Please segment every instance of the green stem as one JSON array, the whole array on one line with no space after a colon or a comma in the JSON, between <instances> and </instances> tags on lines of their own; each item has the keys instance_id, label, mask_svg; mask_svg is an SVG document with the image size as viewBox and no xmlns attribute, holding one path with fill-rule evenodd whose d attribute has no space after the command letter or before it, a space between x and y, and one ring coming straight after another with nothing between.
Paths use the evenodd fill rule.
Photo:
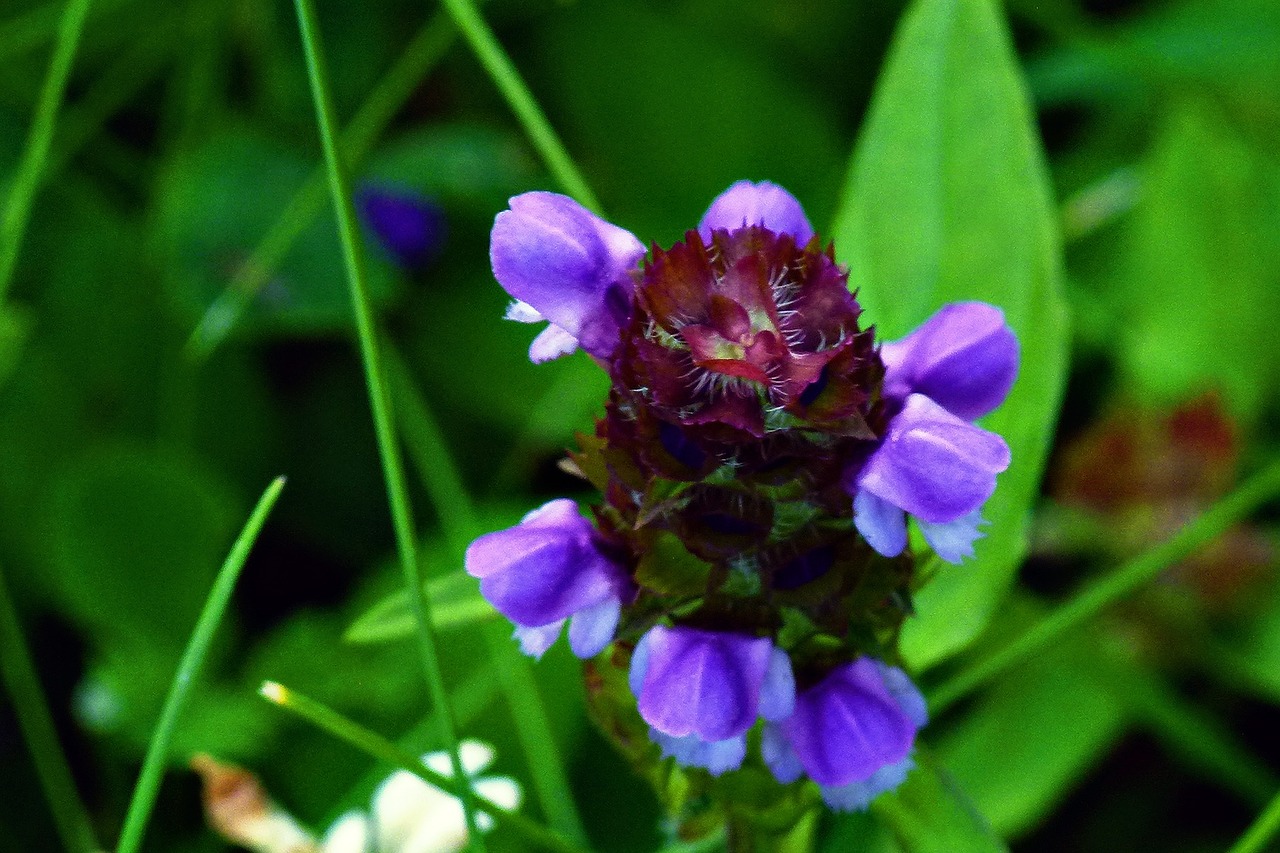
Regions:
<instances>
[{"instance_id":1,"label":"green stem","mask_svg":"<svg viewBox=\"0 0 1280 853\"><path fill-rule=\"evenodd\" d=\"M88 812L78 795L22 631L19 618L2 571L0 571L0 669L20 727L31 753L37 777L50 808L56 829L68 853L90 853L98 849Z\"/></svg>"},{"instance_id":2,"label":"green stem","mask_svg":"<svg viewBox=\"0 0 1280 853\"><path fill-rule=\"evenodd\" d=\"M1063 634L1083 624L1116 601L1122 599L1153 579L1171 565L1187 557L1280 493L1280 463L1273 463L1166 541L1093 583L1032 628L997 652L946 681L933 691L929 698L930 709L936 714L968 695L1002 672L1043 648Z\"/></svg>"},{"instance_id":3,"label":"green stem","mask_svg":"<svg viewBox=\"0 0 1280 853\"><path fill-rule=\"evenodd\" d=\"M225 338L255 296L269 280L297 239L319 213L326 198L327 176L324 167L318 167L291 199L275 222L236 271L230 282L209 307L186 342L185 355L196 362L205 360ZM417 34L394 66L376 86L341 136L341 151L348 164L361 161L424 76L443 56L456 37L456 30L446 15L438 14Z\"/></svg>"},{"instance_id":4,"label":"green stem","mask_svg":"<svg viewBox=\"0 0 1280 853\"><path fill-rule=\"evenodd\" d=\"M442 740L448 750L456 779L466 780L458 748L458 740L439 659L431 619L431 606L421 575L415 531L404 472L365 279L364 262L348 176L338 148L333 107L325 60L312 0L294 0L342 248L363 365L404 580L413 607L422 662ZM476 822L474 796L469 783L463 783L461 801L473 850L484 851L484 844Z\"/></svg>"},{"instance_id":5,"label":"green stem","mask_svg":"<svg viewBox=\"0 0 1280 853\"><path fill-rule=\"evenodd\" d=\"M10 285L35 194L39 186L55 128L58 112L64 97L67 83L91 0L68 0L60 21L56 46L40 94L30 133L13 180L12 189L0 225L0 302L4 299Z\"/></svg>"},{"instance_id":6,"label":"green stem","mask_svg":"<svg viewBox=\"0 0 1280 853\"><path fill-rule=\"evenodd\" d=\"M527 660L515 649L505 624L481 627L530 769L539 803L554 827L579 843L585 843L587 835L573 797L538 688ZM445 538L460 562L467 546L480 533L475 506L447 449L442 431L395 348L385 348L399 416L411 456L426 491L438 513Z\"/></svg>"},{"instance_id":7,"label":"green stem","mask_svg":"<svg viewBox=\"0 0 1280 853\"><path fill-rule=\"evenodd\" d=\"M1230 849L1227 853L1262 853L1267 849L1272 838L1280 831L1280 793L1277 793L1259 816L1243 835Z\"/></svg>"},{"instance_id":8,"label":"green stem","mask_svg":"<svg viewBox=\"0 0 1280 853\"><path fill-rule=\"evenodd\" d=\"M285 485L285 478L279 477L267 487L233 545L214 582L170 687L158 724L150 742L123 825L117 853L137 853L165 771L165 763L178 718L195 683L199 677L209 649L250 551Z\"/></svg>"},{"instance_id":9,"label":"green stem","mask_svg":"<svg viewBox=\"0 0 1280 853\"><path fill-rule=\"evenodd\" d=\"M601 205L550 124L514 65L504 51L472 0L444 0L444 5L523 127L527 135L555 178L569 195L597 214L601 213Z\"/></svg>"},{"instance_id":10,"label":"green stem","mask_svg":"<svg viewBox=\"0 0 1280 853\"><path fill-rule=\"evenodd\" d=\"M275 682L267 681L261 686L260 693L264 698L304 719L373 758L409 772L444 792L456 797L470 790L470 785L460 785L456 780L470 777L458 775L458 768L454 768L454 779L437 773L424 765L419 758L378 734L363 727L324 705ZM541 847L561 853L585 853L584 849L551 830L517 812L510 811L477 794L471 793L473 800L478 809L493 818L495 824L506 826Z\"/></svg>"}]
</instances>

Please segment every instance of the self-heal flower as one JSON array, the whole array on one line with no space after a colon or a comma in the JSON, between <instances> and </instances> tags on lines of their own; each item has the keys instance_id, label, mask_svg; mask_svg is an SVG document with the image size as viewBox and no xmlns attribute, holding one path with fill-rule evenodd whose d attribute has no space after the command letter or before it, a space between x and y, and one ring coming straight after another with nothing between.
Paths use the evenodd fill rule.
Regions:
<instances>
[{"instance_id":1,"label":"self-heal flower","mask_svg":"<svg viewBox=\"0 0 1280 853\"><path fill-rule=\"evenodd\" d=\"M800 245L806 245L815 233L799 202L783 188L770 182L737 181L713 201L701 220L698 230L704 243L711 243L713 230L735 231L751 226L765 227L775 233L790 235Z\"/></svg>"},{"instance_id":2,"label":"self-heal flower","mask_svg":"<svg viewBox=\"0 0 1280 853\"><path fill-rule=\"evenodd\" d=\"M900 785L912 765L910 757L917 731L928 721L923 697L901 670L864 656L830 671L818 682L797 693L794 712L780 723L766 726L762 744L762 756L779 782L790 783L806 775L820 786L824 800L835 809L863 810L877 795Z\"/></svg>"},{"instance_id":3,"label":"self-heal flower","mask_svg":"<svg viewBox=\"0 0 1280 853\"><path fill-rule=\"evenodd\" d=\"M651 726L650 737L681 765L702 767L717 775L740 766L746 752L746 733L760 716L768 720L783 720L791 713L795 699L795 687L789 657L768 638L725 631L712 631L683 626L668 627L660 625L651 628L636 646L628 679L642 718Z\"/></svg>"},{"instance_id":4,"label":"self-heal flower","mask_svg":"<svg viewBox=\"0 0 1280 853\"><path fill-rule=\"evenodd\" d=\"M516 634L525 653L539 658L556 640L566 620L570 621L568 638L574 654L585 659L600 653L612 640L623 600L630 596L630 581L624 568L605 546L591 524L580 515L573 500L557 499L526 515L518 526L480 536L468 547L464 563L468 574L481 579L481 595L517 625Z\"/></svg>"},{"instance_id":5,"label":"self-heal flower","mask_svg":"<svg viewBox=\"0 0 1280 853\"><path fill-rule=\"evenodd\" d=\"M631 273L646 250L639 240L629 232L602 219L566 196L545 192L529 192L510 199L510 209L497 215L491 234L491 262L496 279L519 304L507 313L509 318L525 322L549 321L551 325L535 341L529 353L535 363L573 351L579 346L595 357L608 359L619 342L619 330L629 317L632 286Z\"/></svg>"}]
</instances>

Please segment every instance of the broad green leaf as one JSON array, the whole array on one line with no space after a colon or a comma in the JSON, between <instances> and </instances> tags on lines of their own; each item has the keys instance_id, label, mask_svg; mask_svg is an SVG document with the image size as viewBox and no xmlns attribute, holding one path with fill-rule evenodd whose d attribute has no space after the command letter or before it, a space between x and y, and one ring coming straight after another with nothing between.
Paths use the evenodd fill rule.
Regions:
<instances>
[{"instance_id":1,"label":"broad green leaf","mask_svg":"<svg viewBox=\"0 0 1280 853\"><path fill-rule=\"evenodd\" d=\"M0 386L6 381L16 366L23 346L27 338L30 326L30 320L26 313L17 306L12 304L0 307Z\"/></svg>"},{"instance_id":2,"label":"broad green leaf","mask_svg":"<svg viewBox=\"0 0 1280 853\"><path fill-rule=\"evenodd\" d=\"M902 786L895 791L881 796L872 805L872 812L892 833L902 853L986 853L990 851L1006 851L1007 847L932 754L920 747L915 754L916 766Z\"/></svg>"},{"instance_id":3,"label":"broad green leaf","mask_svg":"<svg viewBox=\"0 0 1280 853\"><path fill-rule=\"evenodd\" d=\"M1142 172L1144 190L1126 233L1127 249L1116 290L1123 294L1121 360L1127 378L1142 395L1173 403L1212 388L1221 389L1236 412L1253 417L1270 397L1278 376L1274 330L1280 319L1280 295L1275 272L1280 256L1280 171L1274 164L1274 153L1250 142L1216 106L1191 100L1176 105L1161 126L1150 158Z\"/></svg>"},{"instance_id":4,"label":"broad green leaf","mask_svg":"<svg viewBox=\"0 0 1280 853\"><path fill-rule=\"evenodd\" d=\"M432 605L432 621L437 631L443 632L491 618L497 613L488 602L479 595L477 580L462 572L432 579L426 583ZM403 589L377 603L357 619L343 635L347 642L360 644L379 643L402 639L413 634L416 629L415 618L408 595Z\"/></svg>"},{"instance_id":5,"label":"broad green leaf","mask_svg":"<svg viewBox=\"0 0 1280 853\"><path fill-rule=\"evenodd\" d=\"M855 152L843 204L832 233L841 260L847 264L869 322L875 323L882 339L901 338L946 302L977 299L1000 305L1022 344L1020 376L1005 404L982 423L1008 440L1014 461L983 510L990 525L973 561L943 570L917 597L918 618L906 623L902 651L916 668L931 665L964 647L982 630L1008 589L1026 548L1026 516L1038 489L1066 372L1067 319L1060 291L1061 248L1040 146L1004 22L990 0L919 0L909 10L895 38Z\"/></svg>"},{"instance_id":6,"label":"broad green leaf","mask_svg":"<svg viewBox=\"0 0 1280 853\"><path fill-rule=\"evenodd\" d=\"M1093 671L1092 644L1085 637L1075 636L1008 675L937 743L937 755L995 830L1005 836L1016 835L1033 827L1063 799L1126 729L1122 704L1110 694L1107 683Z\"/></svg>"},{"instance_id":7,"label":"broad green leaf","mask_svg":"<svg viewBox=\"0 0 1280 853\"><path fill-rule=\"evenodd\" d=\"M173 301L197 322L225 288L313 170L315 163L258 134L242 130L229 130L178 158L163 175L157 194L157 232L164 252ZM341 272L341 257L331 208L327 208L297 239L278 269L253 300L242 324L253 330L323 331L343 327L350 315L350 298ZM382 303L391 297L393 280L388 268L373 256L369 267L371 295Z\"/></svg>"}]
</instances>

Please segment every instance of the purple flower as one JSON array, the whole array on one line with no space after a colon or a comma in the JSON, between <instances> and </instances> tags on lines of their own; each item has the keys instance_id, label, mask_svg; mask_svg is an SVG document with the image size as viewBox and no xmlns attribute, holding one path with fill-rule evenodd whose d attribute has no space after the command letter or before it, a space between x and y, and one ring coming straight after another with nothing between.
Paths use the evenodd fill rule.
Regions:
<instances>
[{"instance_id":1,"label":"purple flower","mask_svg":"<svg viewBox=\"0 0 1280 853\"><path fill-rule=\"evenodd\" d=\"M526 515L517 526L481 536L469 545L464 562L468 574L481 579L481 593L494 607L518 625L515 633L525 653L539 658L557 639L565 621L569 620L569 642L574 654L583 659L598 655L613 639L622 603L631 595L631 582L623 566L605 550L590 522L581 516L574 501L559 498Z\"/></svg>"},{"instance_id":2,"label":"purple flower","mask_svg":"<svg viewBox=\"0 0 1280 853\"><path fill-rule=\"evenodd\" d=\"M619 329L629 316L633 284L630 276L646 249L630 232L606 222L567 196L545 192L530 192L509 199L510 209L497 215L491 234L491 263L496 279L517 302L508 313L508 318L526 322L549 320L551 324L532 345L529 356L537 363L572 351L579 345L593 356L609 359L619 342Z\"/></svg>"},{"instance_id":3,"label":"purple flower","mask_svg":"<svg viewBox=\"0 0 1280 853\"><path fill-rule=\"evenodd\" d=\"M805 246L813 236L814 232L798 200L783 188L770 182L753 183L749 181L738 181L714 200L700 222L698 230L703 242L711 244L713 229L723 229L730 232L752 225L762 226L778 234L791 235L799 246Z\"/></svg>"},{"instance_id":4,"label":"purple flower","mask_svg":"<svg viewBox=\"0 0 1280 853\"><path fill-rule=\"evenodd\" d=\"M407 191L398 191L375 186L365 186L356 194L356 202L362 219L377 237L380 242L400 265L409 269L418 269L434 258L443 243L446 231L445 217L440 207L418 194Z\"/></svg>"},{"instance_id":5,"label":"purple flower","mask_svg":"<svg viewBox=\"0 0 1280 853\"><path fill-rule=\"evenodd\" d=\"M760 716L768 720L783 720L791 713L795 699L795 687L789 657L768 638L737 633L657 625L642 638L633 655L629 679L642 718L651 726L651 738L682 765L703 767L717 775L740 765L746 752L746 733Z\"/></svg>"},{"instance_id":6,"label":"purple flower","mask_svg":"<svg viewBox=\"0 0 1280 853\"><path fill-rule=\"evenodd\" d=\"M972 553L972 541L979 536L980 507L994 491L996 475L1006 469L1010 461L1009 449L1001 437L962 420L923 394L910 394L901 411L891 421L881 443L860 468L852 468L846 476L846 488L854 495L855 525L872 547L886 556L896 556L907 544L905 513L915 515L928 542L943 559L953 563Z\"/></svg>"},{"instance_id":7,"label":"purple flower","mask_svg":"<svg viewBox=\"0 0 1280 853\"><path fill-rule=\"evenodd\" d=\"M923 324L902 340L884 344L880 353L886 367L884 394L902 401L915 392L923 394L963 420L974 421L998 407L1007 395L1017 375L1019 346L1000 309L982 301L946 304Z\"/></svg>"},{"instance_id":8,"label":"purple flower","mask_svg":"<svg viewBox=\"0 0 1280 853\"><path fill-rule=\"evenodd\" d=\"M819 682L797 693L794 712L782 722L766 726L762 742L762 756L777 779L785 785L806 775L819 785L824 799L833 809L863 810L877 795L900 785L912 765L910 756L918 729L928 721L923 697L901 670L865 657L833 669Z\"/></svg>"}]
</instances>

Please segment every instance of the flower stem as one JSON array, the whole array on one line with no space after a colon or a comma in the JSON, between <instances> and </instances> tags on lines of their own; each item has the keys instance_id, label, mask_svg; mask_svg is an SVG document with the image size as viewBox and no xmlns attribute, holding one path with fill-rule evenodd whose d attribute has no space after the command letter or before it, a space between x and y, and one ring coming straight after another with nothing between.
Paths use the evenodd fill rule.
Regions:
<instances>
[{"instance_id":1,"label":"flower stem","mask_svg":"<svg viewBox=\"0 0 1280 853\"><path fill-rule=\"evenodd\" d=\"M1171 538L1142 555L1131 560L1087 587L1039 623L1000 650L941 684L929 697L930 709L936 714L968 695L998 675L1046 646L1061 635L1083 624L1114 602L1134 592L1171 565L1187 557L1280 493L1280 461L1272 464L1183 528Z\"/></svg>"},{"instance_id":2,"label":"flower stem","mask_svg":"<svg viewBox=\"0 0 1280 853\"><path fill-rule=\"evenodd\" d=\"M285 477L278 477L265 490L233 545L214 582L170 687L155 731L151 739L126 815L116 853L137 853L165 771L165 763L178 718L201 671L209 649L250 551L285 485Z\"/></svg>"},{"instance_id":3,"label":"flower stem","mask_svg":"<svg viewBox=\"0 0 1280 853\"><path fill-rule=\"evenodd\" d=\"M445 7L524 128L527 135L555 178L569 195L597 214L602 212L601 205L532 95L528 87L499 43L472 0L443 0Z\"/></svg>"},{"instance_id":4,"label":"flower stem","mask_svg":"<svg viewBox=\"0 0 1280 853\"><path fill-rule=\"evenodd\" d=\"M338 148L331 94L313 0L294 0L341 242L362 360L402 570L418 628L419 651L438 725L457 780L467 780L458 750L458 740L438 655L432 626L430 602L422 580L414 524L387 383L385 378L366 285L362 248L356 222L349 177ZM463 782L461 800L472 849L483 852L485 846L477 827L473 793L469 782Z\"/></svg>"},{"instance_id":5,"label":"flower stem","mask_svg":"<svg viewBox=\"0 0 1280 853\"><path fill-rule=\"evenodd\" d=\"M325 200L327 174L323 167L318 167L292 197L280 215L237 270L226 287L214 300L191 333L184 347L186 358L198 362L205 360L226 337L254 297L269 280L297 239L318 214ZM457 31L447 16L440 12L419 31L396 63L379 82L341 135L341 149L349 164L362 160L401 107L431 68L442 58L456 37Z\"/></svg>"},{"instance_id":6,"label":"flower stem","mask_svg":"<svg viewBox=\"0 0 1280 853\"><path fill-rule=\"evenodd\" d=\"M457 776L451 779L428 768L415 756L383 737L363 727L324 705L275 682L263 682L259 692L264 698L304 719L375 759L407 771L439 789L456 797L470 789L470 785L460 785L457 780L469 777ZM475 806L493 818L495 823L506 826L542 848L560 853L585 853L584 849L569 841L553 830L545 827L517 812L509 811L477 794L472 794Z\"/></svg>"},{"instance_id":7,"label":"flower stem","mask_svg":"<svg viewBox=\"0 0 1280 853\"><path fill-rule=\"evenodd\" d=\"M516 650L505 625L481 626L500 685L512 715L531 772L538 801L553 827L578 843L586 843L586 832L574 801L549 722L527 660ZM429 406L416 387L403 360L393 346L384 348L398 415L413 463L418 469L424 488L436 509L446 541L460 562L469 542L482 532L478 525L476 508L446 447L442 432Z\"/></svg>"},{"instance_id":8,"label":"flower stem","mask_svg":"<svg viewBox=\"0 0 1280 853\"><path fill-rule=\"evenodd\" d=\"M22 631L19 618L2 571L0 571L0 670L20 727L31 753L37 776L51 811L56 829L68 853L90 853L98 849L89 815L78 795Z\"/></svg>"},{"instance_id":9,"label":"flower stem","mask_svg":"<svg viewBox=\"0 0 1280 853\"><path fill-rule=\"evenodd\" d=\"M1277 793L1255 821L1228 851L1228 853L1261 853L1268 849L1269 843L1276 834L1280 832L1280 793Z\"/></svg>"},{"instance_id":10,"label":"flower stem","mask_svg":"<svg viewBox=\"0 0 1280 853\"><path fill-rule=\"evenodd\" d=\"M90 4L90 0L68 0L59 23L58 35L53 54L39 97L29 136L12 182L12 188L0 222L0 302L4 298L10 286L34 197L43 176L59 110L63 100L68 79Z\"/></svg>"}]
</instances>

